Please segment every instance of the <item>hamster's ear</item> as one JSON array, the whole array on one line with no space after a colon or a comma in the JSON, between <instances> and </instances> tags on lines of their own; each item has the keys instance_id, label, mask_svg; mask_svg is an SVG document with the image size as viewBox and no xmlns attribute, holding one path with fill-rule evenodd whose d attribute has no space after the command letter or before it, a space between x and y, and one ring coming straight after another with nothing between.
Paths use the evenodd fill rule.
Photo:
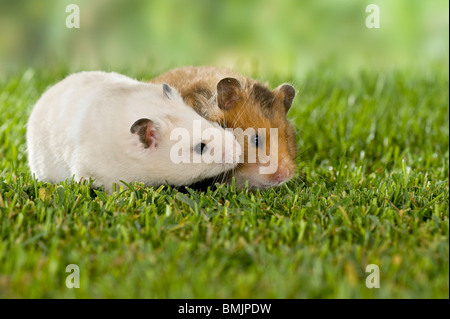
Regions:
<instances>
[{"instance_id":1,"label":"hamster's ear","mask_svg":"<svg viewBox=\"0 0 450 319\"><path fill-rule=\"evenodd\" d=\"M217 84L217 88L218 104L219 108L224 110L228 110L236 106L236 105L241 99L241 84L237 79L233 78L224 78Z\"/></svg>"},{"instance_id":2,"label":"hamster's ear","mask_svg":"<svg viewBox=\"0 0 450 319\"><path fill-rule=\"evenodd\" d=\"M142 118L138 120L131 126L130 131L133 134L137 134L140 140L144 145L145 148L157 148L157 129L154 122L149 119Z\"/></svg>"},{"instance_id":3,"label":"hamster's ear","mask_svg":"<svg viewBox=\"0 0 450 319\"><path fill-rule=\"evenodd\" d=\"M182 99L177 90L165 83L163 83L163 93L165 98L172 100L178 99L180 100Z\"/></svg>"},{"instance_id":4,"label":"hamster's ear","mask_svg":"<svg viewBox=\"0 0 450 319\"><path fill-rule=\"evenodd\" d=\"M286 114L289 110L291 106L296 93L294 87L288 84L281 84L277 89L277 96L280 96L281 99L285 108L285 109Z\"/></svg>"}]
</instances>

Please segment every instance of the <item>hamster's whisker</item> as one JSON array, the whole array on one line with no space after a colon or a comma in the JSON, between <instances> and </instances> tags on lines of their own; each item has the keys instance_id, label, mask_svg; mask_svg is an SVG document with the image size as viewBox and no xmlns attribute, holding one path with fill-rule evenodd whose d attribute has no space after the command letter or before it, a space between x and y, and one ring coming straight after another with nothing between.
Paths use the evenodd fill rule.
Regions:
<instances>
[{"instance_id":1,"label":"hamster's whisker","mask_svg":"<svg viewBox=\"0 0 450 319\"><path fill-rule=\"evenodd\" d=\"M248 106L247 100L243 103L242 108L238 113L236 117L235 117L233 121L232 126L234 128L244 113L248 110L245 109L249 107Z\"/></svg>"},{"instance_id":2,"label":"hamster's whisker","mask_svg":"<svg viewBox=\"0 0 450 319\"><path fill-rule=\"evenodd\" d=\"M241 109L238 114L235 118L233 122L232 128L233 126L234 128L236 124L248 106L248 103L247 103L249 99L249 96L247 96L246 99L242 105Z\"/></svg>"},{"instance_id":3,"label":"hamster's whisker","mask_svg":"<svg viewBox=\"0 0 450 319\"><path fill-rule=\"evenodd\" d=\"M242 106L242 107L238 112L234 119L233 120L232 125L231 125L234 129L235 127L235 126L241 115L244 111L244 107L246 106L246 100L245 102Z\"/></svg>"}]
</instances>

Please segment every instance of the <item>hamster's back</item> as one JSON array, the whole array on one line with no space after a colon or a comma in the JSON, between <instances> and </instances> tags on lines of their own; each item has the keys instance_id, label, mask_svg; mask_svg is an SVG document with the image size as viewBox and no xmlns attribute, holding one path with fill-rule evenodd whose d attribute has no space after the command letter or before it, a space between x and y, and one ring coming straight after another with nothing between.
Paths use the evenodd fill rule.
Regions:
<instances>
[{"instance_id":1,"label":"hamster's back","mask_svg":"<svg viewBox=\"0 0 450 319\"><path fill-rule=\"evenodd\" d=\"M27 126L27 142L31 172L35 174L38 179L53 182L57 182L71 176L70 168L80 155L77 151L83 143L97 143L99 152L104 148L110 147L103 142L110 140L103 138L104 134L117 134L118 128L114 128L114 124L120 125L118 119L123 118L121 107L125 104L120 102L124 95L124 91L131 91L144 84L117 73L109 73L98 71L88 71L70 75L47 90L38 101L31 112Z\"/></svg>"}]
</instances>

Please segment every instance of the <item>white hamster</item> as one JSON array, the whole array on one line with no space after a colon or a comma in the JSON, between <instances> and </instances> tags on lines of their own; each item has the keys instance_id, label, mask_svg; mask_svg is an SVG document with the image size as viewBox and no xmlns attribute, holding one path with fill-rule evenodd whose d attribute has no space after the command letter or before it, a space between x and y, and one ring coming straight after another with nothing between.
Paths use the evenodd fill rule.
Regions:
<instances>
[{"instance_id":1,"label":"white hamster","mask_svg":"<svg viewBox=\"0 0 450 319\"><path fill-rule=\"evenodd\" d=\"M232 133L206 120L185 104L176 90L165 84L161 85L141 82L116 73L107 73L99 71L88 71L70 75L46 91L37 102L30 115L27 126L27 140L29 167L38 180L54 183L74 177L75 181L92 178L94 186L104 186L106 190L112 191L112 183L139 181L152 186L167 184L175 186L190 184L200 180L218 175L235 167L242 152ZM222 160L206 161L204 157L209 152ZM177 134L181 139L172 136L175 128L186 134ZM181 153L185 159L178 164ZM201 127L200 135L198 131L199 123ZM213 133L208 136L205 132Z\"/></svg>"}]
</instances>

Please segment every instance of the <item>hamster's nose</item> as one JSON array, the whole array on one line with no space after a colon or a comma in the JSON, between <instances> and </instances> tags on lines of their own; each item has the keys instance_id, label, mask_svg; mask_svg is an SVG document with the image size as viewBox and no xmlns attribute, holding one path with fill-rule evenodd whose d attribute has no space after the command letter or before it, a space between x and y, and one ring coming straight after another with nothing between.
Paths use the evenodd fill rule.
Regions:
<instances>
[{"instance_id":1,"label":"hamster's nose","mask_svg":"<svg viewBox=\"0 0 450 319\"><path fill-rule=\"evenodd\" d=\"M273 174L272 179L273 181L277 183L281 183L287 179L289 175L289 170L286 168L279 168L275 174Z\"/></svg>"}]
</instances>

